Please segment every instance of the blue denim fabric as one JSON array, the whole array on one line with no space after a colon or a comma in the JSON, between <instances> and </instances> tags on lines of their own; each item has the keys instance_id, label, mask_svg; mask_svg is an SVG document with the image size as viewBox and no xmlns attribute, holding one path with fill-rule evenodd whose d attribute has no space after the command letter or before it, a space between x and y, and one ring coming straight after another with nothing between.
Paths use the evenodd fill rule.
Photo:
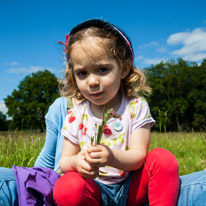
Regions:
<instances>
[{"instance_id":1,"label":"blue denim fabric","mask_svg":"<svg viewBox=\"0 0 206 206\"><path fill-rule=\"evenodd\" d=\"M179 197L177 206L206 206L206 171L199 171L201 172L197 172L186 175L180 177L181 185Z\"/></svg>"},{"instance_id":2,"label":"blue denim fabric","mask_svg":"<svg viewBox=\"0 0 206 206\"><path fill-rule=\"evenodd\" d=\"M100 189L101 193L103 206L125 206L127 201L128 194L130 183L132 178L132 174L131 172L127 179L117 184L109 185L101 183L98 181L94 180L96 184L97 184Z\"/></svg>"},{"instance_id":3,"label":"blue denim fabric","mask_svg":"<svg viewBox=\"0 0 206 206\"><path fill-rule=\"evenodd\" d=\"M181 184L180 193L177 206L206 206L206 171L201 171L199 172L193 173L186 175L180 177ZM11 169L5 168L1 168L0 166L0 206L17 206L18 204L17 186L13 170ZM119 196L122 193L124 198L122 198L126 203L127 196L127 192L126 194L125 190L122 190L118 192ZM124 184L128 186L130 185L128 184ZM125 189L128 190L129 188Z\"/></svg>"},{"instance_id":4,"label":"blue denim fabric","mask_svg":"<svg viewBox=\"0 0 206 206\"><path fill-rule=\"evenodd\" d=\"M18 199L17 190L17 186L13 170L8 168L4 168L0 167L0 206L18 206Z\"/></svg>"}]
</instances>

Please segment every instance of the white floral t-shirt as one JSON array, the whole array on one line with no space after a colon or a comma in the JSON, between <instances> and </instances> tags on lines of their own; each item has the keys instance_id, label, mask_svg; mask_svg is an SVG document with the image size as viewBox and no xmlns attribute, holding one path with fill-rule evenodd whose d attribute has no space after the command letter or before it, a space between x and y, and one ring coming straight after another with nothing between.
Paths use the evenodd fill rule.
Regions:
<instances>
[{"instance_id":1,"label":"white floral t-shirt","mask_svg":"<svg viewBox=\"0 0 206 206\"><path fill-rule=\"evenodd\" d=\"M129 150L129 143L132 132L136 130L149 122L152 128L153 124L154 126L155 120L151 116L149 107L145 99L141 97L130 99L123 97L119 110L116 113L122 116L120 119L114 118L109 119L105 127L101 142L106 145L112 149L125 150ZM80 104L69 110L66 116L62 130L62 134L72 142L80 146L81 150L86 149L91 145L91 137L94 136L96 131L95 124L101 125L102 120L95 117L90 109L90 105L88 101L85 101ZM101 182L105 184L115 184L127 178L130 172L123 171L112 167L107 166L99 168L99 175L96 179Z\"/></svg>"}]
</instances>

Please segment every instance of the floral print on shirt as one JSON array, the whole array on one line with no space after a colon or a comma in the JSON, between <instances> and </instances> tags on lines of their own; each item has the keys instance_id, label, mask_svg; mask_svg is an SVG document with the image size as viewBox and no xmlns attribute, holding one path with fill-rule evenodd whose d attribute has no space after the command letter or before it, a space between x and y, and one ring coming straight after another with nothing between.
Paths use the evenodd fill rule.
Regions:
<instances>
[{"instance_id":1,"label":"floral print on shirt","mask_svg":"<svg viewBox=\"0 0 206 206\"><path fill-rule=\"evenodd\" d=\"M100 143L106 145L112 149L123 150L129 150L129 145L131 133L143 125L149 123L153 125L155 121L151 116L149 108L147 103L144 98L135 98L130 100L123 97L122 100L120 113L116 112L121 115L122 119L117 121L117 119L113 118L108 121L104 129L104 133ZM69 139L74 143L79 145L82 150L88 148L91 144L91 138L95 133L96 124L97 126L101 124L101 120L93 116L88 101L84 101L84 102L70 110L67 115L63 126L62 131L63 135ZM113 184L123 180L129 175L129 173L115 168L106 166L100 168L100 176L96 179L103 183L108 184ZM123 127L117 127L122 124ZM117 126L115 128L115 122Z\"/></svg>"}]
</instances>

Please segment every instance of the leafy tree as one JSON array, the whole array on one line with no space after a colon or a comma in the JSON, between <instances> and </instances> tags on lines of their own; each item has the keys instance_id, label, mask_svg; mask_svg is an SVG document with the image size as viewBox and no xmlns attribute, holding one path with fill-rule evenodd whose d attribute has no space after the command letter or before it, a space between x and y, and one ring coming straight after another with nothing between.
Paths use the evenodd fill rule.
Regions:
<instances>
[{"instance_id":1,"label":"leafy tree","mask_svg":"<svg viewBox=\"0 0 206 206\"><path fill-rule=\"evenodd\" d=\"M8 109L7 114L12 117L9 127L12 129L40 129L42 132L44 129L44 117L51 103L59 96L57 79L54 75L47 70L43 71L40 71L27 76L22 80L18 86L18 90L15 89L10 96L5 99L5 103Z\"/></svg>"},{"instance_id":2,"label":"leafy tree","mask_svg":"<svg viewBox=\"0 0 206 206\"><path fill-rule=\"evenodd\" d=\"M193 105L193 109L194 117L192 123L192 127L196 130L206 130L206 59L204 59L201 65L196 67L196 68L195 72L191 73L191 77L193 82L193 86L189 89L189 93L188 98L191 105Z\"/></svg>"},{"instance_id":3,"label":"leafy tree","mask_svg":"<svg viewBox=\"0 0 206 206\"><path fill-rule=\"evenodd\" d=\"M164 63L162 62L156 65L150 67L147 71L147 76L149 84L153 90L152 94L148 100L150 104L152 113L154 117L158 120L162 120L162 114L167 114L167 119L165 116L167 127L171 130L192 130L192 128L199 130L205 127L206 101L206 97L205 93L206 87L206 68L205 70L206 61L203 61L201 67L194 62L189 62L182 59L178 59L177 61L173 60L168 61ZM160 128L162 121L158 121L156 127L156 128Z\"/></svg>"},{"instance_id":4,"label":"leafy tree","mask_svg":"<svg viewBox=\"0 0 206 206\"><path fill-rule=\"evenodd\" d=\"M8 130L8 121L6 117L6 115L4 115L1 111L0 114L0 131L4 131Z\"/></svg>"}]
</instances>

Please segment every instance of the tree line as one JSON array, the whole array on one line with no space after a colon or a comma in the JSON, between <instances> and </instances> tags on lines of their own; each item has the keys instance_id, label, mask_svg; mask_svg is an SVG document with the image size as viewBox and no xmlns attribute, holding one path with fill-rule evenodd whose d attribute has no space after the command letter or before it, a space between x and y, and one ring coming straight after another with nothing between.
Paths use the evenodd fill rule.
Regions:
<instances>
[{"instance_id":1,"label":"tree line","mask_svg":"<svg viewBox=\"0 0 206 206\"><path fill-rule=\"evenodd\" d=\"M146 70L146 74L149 84L152 89L152 94L148 97L148 101L151 109L151 113L157 121L155 128L160 130L175 131L206 131L206 59L204 59L200 65L194 62L189 62L182 59L178 59L177 61L173 60L170 60L164 63L162 62L156 65L152 66Z\"/></svg>"},{"instance_id":2,"label":"tree line","mask_svg":"<svg viewBox=\"0 0 206 206\"><path fill-rule=\"evenodd\" d=\"M180 59L175 60L170 60L154 65L152 65L148 68L144 69L148 84L152 89L151 95L146 96L152 115L155 119L157 121L153 129L160 131L206 131L206 59L204 59L200 65L195 62L191 62ZM48 108L59 95L58 82L55 75L46 70L37 72L25 77L20 83L17 90L15 90L4 100L8 110L7 114L12 118L8 121L1 112L0 114L0 130L30 129L44 131L45 125L44 117L48 109Z\"/></svg>"},{"instance_id":3,"label":"tree line","mask_svg":"<svg viewBox=\"0 0 206 206\"><path fill-rule=\"evenodd\" d=\"M45 121L44 117L49 107L58 96L59 98L58 84L57 79L54 74L53 74L47 70L43 71L39 71L27 76L19 83L18 88L13 91L12 94L7 96L4 100L6 105L8 109L7 115L12 118L9 121L8 129L13 130L22 130L27 129L44 131L45 127Z\"/></svg>"}]
</instances>

